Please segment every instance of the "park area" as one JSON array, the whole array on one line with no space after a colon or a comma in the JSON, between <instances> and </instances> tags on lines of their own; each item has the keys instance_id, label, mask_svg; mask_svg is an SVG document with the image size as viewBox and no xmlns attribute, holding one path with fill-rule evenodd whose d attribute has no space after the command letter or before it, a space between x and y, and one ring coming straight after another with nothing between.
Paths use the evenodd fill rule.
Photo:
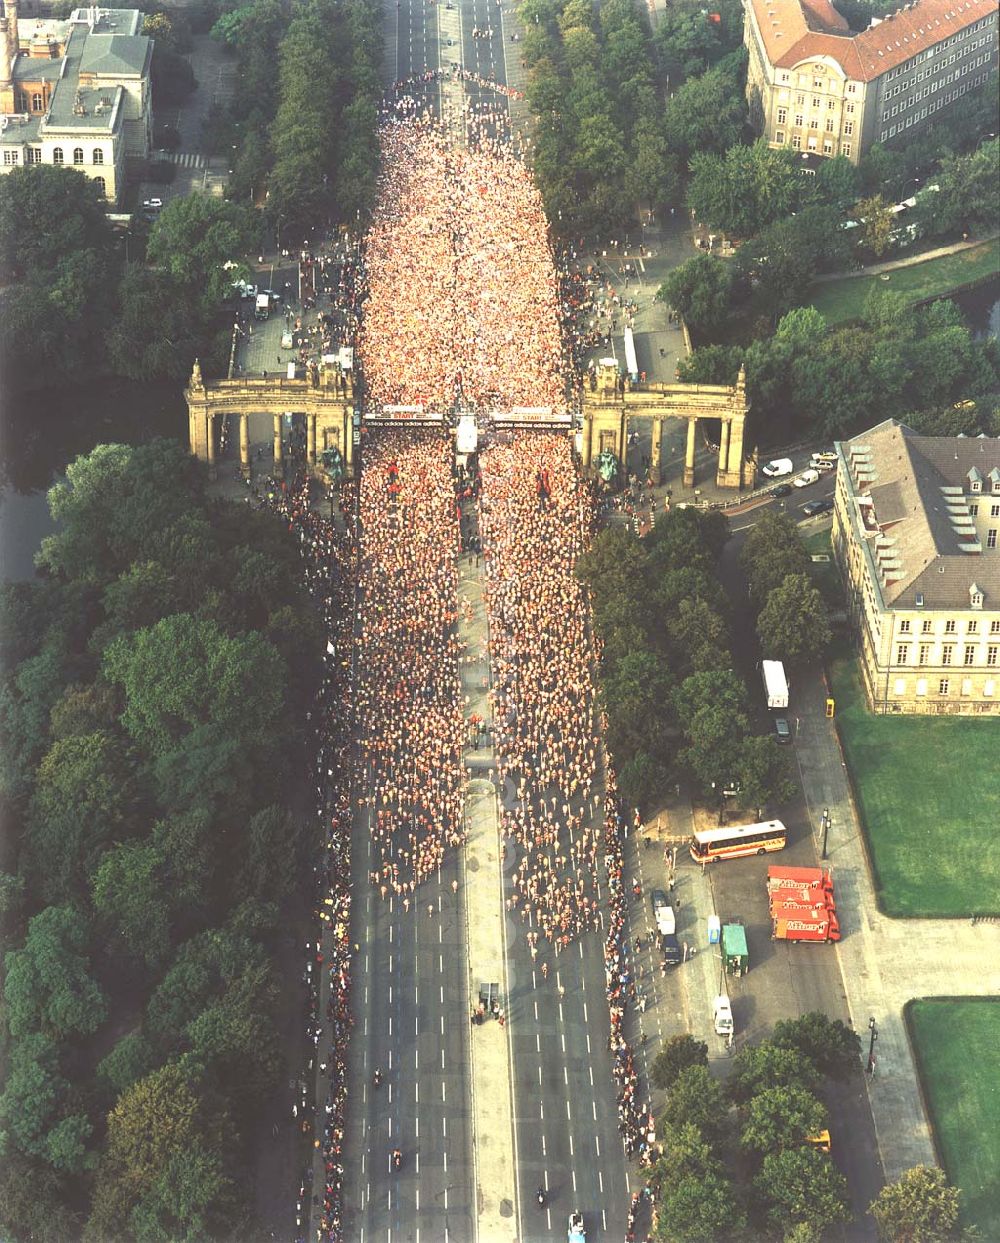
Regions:
<instances>
[{"instance_id":1,"label":"park area","mask_svg":"<svg viewBox=\"0 0 1000 1243\"><path fill-rule=\"evenodd\" d=\"M876 287L899 294L909 305L952 293L994 276L1000 266L1000 239L993 239L978 246L881 274L848 276L814 284L807 298L807 304L816 308L831 326L860 318L869 293Z\"/></svg>"},{"instance_id":2,"label":"park area","mask_svg":"<svg viewBox=\"0 0 1000 1243\"><path fill-rule=\"evenodd\" d=\"M907 1016L938 1151L950 1181L961 1189L962 1224L977 1226L984 1241L1000 1238L1000 1124L1000 1003L987 999L944 998L914 1002L908 1007Z\"/></svg>"},{"instance_id":3,"label":"park area","mask_svg":"<svg viewBox=\"0 0 1000 1243\"><path fill-rule=\"evenodd\" d=\"M997 779L997 757L1000 753L1000 719L924 716L875 716L867 710L854 656L845 649L833 653L830 670L838 726L871 855L880 907L889 915L905 917L957 917L1000 913L1000 838L995 831L1000 819L1000 783Z\"/></svg>"}]
</instances>

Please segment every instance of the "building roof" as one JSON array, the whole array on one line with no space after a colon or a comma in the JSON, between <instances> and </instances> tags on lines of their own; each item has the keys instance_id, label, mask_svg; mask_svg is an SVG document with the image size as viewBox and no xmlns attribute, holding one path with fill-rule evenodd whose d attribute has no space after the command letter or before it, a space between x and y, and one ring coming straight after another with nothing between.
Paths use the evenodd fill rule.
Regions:
<instances>
[{"instance_id":1,"label":"building roof","mask_svg":"<svg viewBox=\"0 0 1000 1243\"><path fill-rule=\"evenodd\" d=\"M969 609L971 588L978 585L988 609L1000 609L1000 549L984 549L977 539L968 499L1000 500L987 483L978 495L968 492L973 469L986 481L991 471L1000 467L1000 438L926 437L892 419L840 445L846 462L850 504L874 509L874 523L865 522L863 538L870 538L875 563L893 564L879 579L884 604L894 608Z\"/></svg>"},{"instance_id":2,"label":"building roof","mask_svg":"<svg viewBox=\"0 0 1000 1243\"><path fill-rule=\"evenodd\" d=\"M751 0L753 10L770 62L777 67L792 68L804 60L825 57L836 60L850 80L870 81L979 19L997 13L996 0L914 0L883 19L874 19L868 29L858 34L851 33L844 19L828 0Z\"/></svg>"},{"instance_id":3,"label":"building roof","mask_svg":"<svg viewBox=\"0 0 1000 1243\"><path fill-rule=\"evenodd\" d=\"M144 72L152 50L150 38L140 35L103 34L92 33L85 42L80 61L80 73L111 77L138 76Z\"/></svg>"}]
</instances>

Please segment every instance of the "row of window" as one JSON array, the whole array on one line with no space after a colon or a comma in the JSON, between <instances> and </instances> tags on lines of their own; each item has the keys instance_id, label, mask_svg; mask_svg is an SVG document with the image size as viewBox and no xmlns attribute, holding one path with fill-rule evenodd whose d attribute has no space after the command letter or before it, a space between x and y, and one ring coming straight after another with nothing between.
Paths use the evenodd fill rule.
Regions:
<instances>
[{"instance_id":1,"label":"row of window","mask_svg":"<svg viewBox=\"0 0 1000 1243\"><path fill-rule=\"evenodd\" d=\"M969 619L966 624L966 633L970 635L979 635L979 619ZM946 619L944 625L944 633L948 635L957 633L957 623L955 619ZM926 617L922 622L921 634L933 634L934 620ZM899 634L911 634L911 620L907 618L902 618L899 625ZM990 624L990 636L1000 635L1000 619L993 619Z\"/></svg>"},{"instance_id":2,"label":"row of window","mask_svg":"<svg viewBox=\"0 0 1000 1243\"><path fill-rule=\"evenodd\" d=\"M923 59L929 58L966 37L970 34L990 26L995 26L995 19L991 16L983 18L957 33L943 40L929 49L908 60L885 74L886 82L907 72Z\"/></svg>"},{"instance_id":3,"label":"row of window","mask_svg":"<svg viewBox=\"0 0 1000 1243\"><path fill-rule=\"evenodd\" d=\"M799 107L805 107L806 96L798 92L795 96L795 105ZM828 98L826 105L828 111L835 111L839 101L834 98ZM856 106L852 101L844 105L844 112L849 115L854 115ZM781 90L778 95L779 102L787 104L789 100L789 91ZM818 97L811 97L812 109L822 110L822 100Z\"/></svg>"},{"instance_id":4,"label":"row of window","mask_svg":"<svg viewBox=\"0 0 1000 1243\"><path fill-rule=\"evenodd\" d=\"M851 157L853 146L852 142L841 142L839 150L839 154L847 158ZM828 139L823 141L822 148L822 153L827 156L832 156L834 152L834 141ZM802 150L802 137L796 133L791 136L790 146L797 151ZM806 146L808 151L815 152L819 150L817 138L813 136L809 136ZM775 142L780 145L785 145L785 133L779 130L775 134Z\"/></svg>"},{"instance_id":5,"label":"row of window","mask_svg":"<svg viewBox=\"0 0 1000 1243\"><path fill-rule=\"evenodd\" d=\"M787 124L787 110L780 107L777 111L777 125L783 125ZM845 121L843 125L843 135L849 137L853 135L854 121ZM825 132L830 133L835 132L835 119L829 116L825 123ZM804 127L804 114L797 113L794 117L794 126L800 129ZM810 119L808 127L812 130L819 130L819 119L814 117Z\"/></svg>"},{"instance_id":6,"label":"row of window","mask_svg":"<svg viewBox=\"0 0 1000 1243\"><path fill-rule=\"evenodd\" d=\"M931 78L937 72L952 65L956 60L968 55L980 47L988 47L992 45L993 40L985 36L968 44L942 61L939 65L923 70L918 71L912 78L885 91L883 99L887 101L927 78ZM980 64L992 57L989 51L986 55L975 63ZM887 81L890 75L886 75Z\"/></svg>"},{"instance_id":7,"label":"row of window","mask_svg":"<svg viewBox=\"0 0 1000 1243\"><path fill-rule=\"evenodd\" d=\"M940 678L938 682L937 692L939 696L950 696L952 678ZM893 690L894 696L901 697L906 695L907 682L905 678L898 678L894 680ZM993 698L996 692L995 679L987 679L983 684L982 693L984 698ZM966 678L961 681L960 692L964 698L973 695L973 682L971 678ZM928 692L927 678L916 679L915 690L916 696L921 697L926 696Z\"/></svg>"},{"instance_id":8,"label":"row of window","mask_svg":"<svg viewBox=\"0 0 1000 1243\"><path fill-rule=\"evenodd\" d=\"M928 114L932 114L963 96L970 90L986 82L990 75L983 74L976 77L973 82L964 84L960 87L950 92L945 96L934 101L918 113L917 112L896 124L895 123L880 132L879 141L883 142L913 125L923 120Z\"/></svg>"},{"instance_id":9,"label":"row of window","mask_svg":"<svg viewBox=\"0 0 1000 1243\"><path fill-rule=\"evenodd\" d=\"M879 119L884 120L895 116L901 112L948 85L959 77L980 67L991 59L990 54L984 54L974 61L951 73L941 80L918 90L907 98L905 102L901 101L890 109L885 106L880 112Z\"/></svg>"},{"instance_id":10,"label":"row of window","mask_svg":"<svg viewBox=\"0 0 1000 1243\"><path fill-rule=\"evenodd\" d=\"M906 665L914 663L920 666L926 666L935 663L932 659L932 644L918 644L916 663L911 660L909 643L898 643L896 650L896 665ZM970 666L982 663L979 644L965 644L963 652L963 665ZM948 667L955 663L955 650L957 645L945 643L941 647L941 659L938 663L943 667ZM989 667L997 667L1000 655L1000 646L991 643L986 649L985 665Z\"/></svg>"},{"instance_id":11,"label":"row of window","mask_svg":"<svg viewBox=\"0 0 1000 1243\"><path fill-rule=\"evenodd\" d=\"M823 80L810 77L806 74L798 74L797 86L803 88L821 89L825 85L830 85ZM788 84L791 80L791 75L789 71L778 71L777 81L782 84ZM857 94L857 82L848 82L845 87L846 94Z\"/></svg>"},{"instance_id":12,"label":"row of window","mask_svg":"<svg viewBox=\"0 0 1000 1243\"><path fill-rule=\"evenodd\" d=\"M18 148L4 149L2 162L6 165L18 165L20 161L20 152ZM26 164L42 164L42 148L28 147ZM72 162L74 166L82 166L85 162L84 148L74 148L72 154ZM91 153L91 164L99 166L104 164L104 151L100 148L94 148ZM63 148L54 148L52 154L52 162L56 165L63 165L65 161Z\"/></svg>"}]
</instances>

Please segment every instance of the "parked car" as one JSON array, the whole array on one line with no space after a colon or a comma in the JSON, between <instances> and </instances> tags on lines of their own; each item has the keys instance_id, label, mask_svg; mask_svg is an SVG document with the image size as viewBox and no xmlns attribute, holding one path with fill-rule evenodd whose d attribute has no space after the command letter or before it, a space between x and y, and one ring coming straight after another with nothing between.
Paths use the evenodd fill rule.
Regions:
<instances>
[{"instance_id":1,"label":"parked car","mask_svg":"<svg viewBox=\"0 0 1000 1243\"><path fill-rule=\"evenodd\" d=\"M826 459L814 460L810 462L810 467L822 473L834 471L836 468L836 462Z\"/></svg>"},{"instance_id":2,"label":"parked car","mask_svg":"<svg viewBox=\"0 0 1000 1243\"><path fill-rule=\"evenodd\" d=\"M791 494L793 490L789 483L780 484L769 490L769 495L775 498L782 498Z\"/></svg>"},{"instance_id":3,"label":"parked car","mask_svg":"<svg viewBox=\"0 0 1000 1243\"><path fill-rule=\"evenodd\" d=\"M809 468L796 477L793 481L793 486L800 488L810 486L819 480L820 476L817 470Z\"/></svg>"},{"instance_id":4,"label":"parked car","mask_svg":"<svg viewBox=\"0 0 1000 1243\"><path fill-rule=\"evenodd\" d=\"M163 200L158 197L153 197L143 201L143 210L160 210L163 206Z\"/></svg>"},{"instance_id":5,"label":"parked car","mask_svg":"<svg viewBox=\"0 0 1000 1243\"><path fill-rule=\"evenodd\" d=\"M832 451L821 451L812 453L811 458L810 465L818 468L821 463L826 463L835 467L838 459L836 453Z\"/></svg>"},{"instance_id":6,"label":"parked car","mask_svg":"<svg viewBox=\"0 0 1000 1243\"><path fill-rule=\"evenodd\" d=\"M791 474L794 468L791 458L783 458L769 461L761 468L763 475L770 477L780 477L786 475Z\"/></svg>"},{"instance_id":7,"label":"parked car","mask_svg":"<svg viewBox=\"0 0 1000 1243\"><path fill-rule=\"evenodd\" d=\"M828 498L823 498L809 502L801 507L803 514L807 516L814 516L828 511L833 509L833 501Z\"/></svg>"},{"instance_id":8,"label":"parked car","mask_svg":"<svg viewBox=\"0 0 1000 1243\"><path fill-rule=\"evenodd\" d=\"M789 722L785 717L775 717L773 721L774 729L778 744L787 744L791 742L791 734Z\"/></svg>"}]
</instances>

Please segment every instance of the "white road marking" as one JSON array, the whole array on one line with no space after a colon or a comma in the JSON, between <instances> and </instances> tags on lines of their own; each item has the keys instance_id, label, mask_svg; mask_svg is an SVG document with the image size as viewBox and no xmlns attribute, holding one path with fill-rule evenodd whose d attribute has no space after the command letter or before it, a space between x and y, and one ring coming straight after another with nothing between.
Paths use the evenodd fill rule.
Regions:
<instances>
[{"instance_id":1,"label":"white road marking","mask_svg":"<svg viewBox=\"0 0 1000 1243\"><path fill-rule=\"evenodd\" d=\"M596 1102L592 1102L593 1119L596 1123L597 1119Z\"/></svg>"},{"instance_id":2,"label":"white road marking","mask_svg":"<svg viewBox=\"0 0 1000 1243\"><path fill-rule=\"evenodd\" d=\"M596 1155L600 1158L600 1145L599 1136L595 1135L595 1145Z\"/></svg>"}]
</instances>

